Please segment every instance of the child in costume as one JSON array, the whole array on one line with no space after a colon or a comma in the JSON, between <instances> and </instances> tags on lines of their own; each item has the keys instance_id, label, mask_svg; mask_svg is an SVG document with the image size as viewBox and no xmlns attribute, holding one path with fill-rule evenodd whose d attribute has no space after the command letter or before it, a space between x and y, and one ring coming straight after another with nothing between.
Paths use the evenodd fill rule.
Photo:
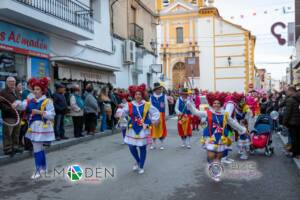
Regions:
<instances>
[{"instance_id":1,"label":"child in costume","mask_svg":"<svg viewBox=\"0 0 300 200\"><path fill-rule=\"evenodd\" d=\"M250 137L249 132L247 126L248 128L248 123L246 119L244 119L240 121L240 124L247 129L247 133L239 136L238 143L239 150L240 154L241 154L240 159L245 160L249 159L248 158L248 153L250 150Z\"/></svg>"},{"instance_id":2,"label":"child in costume","mask_svg":"<svg viewBox=\"0 0 300 200\"><path fill-rule=\"evenodd\" d=\"M187 102L191 101L189 99L189 90L186 88L182 88L180 92L180 97L177 99L175 107L175 111L178 116L178 121L177 125L178 129L178 133L181 138L182 142L182 145L181 145L183 148L186 147L189 149L191 148L191 142L190 142L192 134L192 126L191 128L192 122L192 114L190 110L188 109L187 104Z\"/></svg>"},{"instance_id":3,"label":"child in costume","mask_svg":"<svg viewBox=\"0 0 300 200\"><path fill-rule=\"evenodd\" d=\"M128 125L128 130L126 133L124 141L129 147L130 152L135 159L136 163L133 167L134 171L138 170L139 175L144 173L144 166L146 158L147 150L147 144L149 143L150 131L151 124L158 122L160 118L160 114L158 110L148 102L143 99L146 86L143 84L139 86L129 86L129 92L131 96L134 100L127 103L124 108L120 108L117 110L116 117L120 118L128 115L129 120Z\"/></svg>"},{"instance_id":4,"label":"child in costume","mask_svg":"<svg viewBox=\"0 0 300 200\"><path fill-rule=\"evenodd\" d=\"M243 98L245 96L242 94L240 94L236 92L232 93L227 93L227 95L225 99L224 106L225 112L228 112L229 116L234 119L236 119L236 110L237 106ZM231 163L235 161L229 157L229 153L232 149L231 144L223 153L223 157L221 160L222 163L230 164ZM229 126L228 128L229 132L229 136L232 141L237 141L238 135L237 133L233 131L233 129Z\"/></svg>"},{"instance_id":5,"label":"child in costume","mask_svg":"<svg viewBox=\"0 0 300 200\"><path fill-rule=\"evenodd\" d=\"M16 102L17 106L22 110L26 110L27 113L30 113L29 122L29 127L25 136L32 141L35 161L35 171L31 178L34 179L40 178L43 173L46 173L47 169L45 152L43 146L55 140L54 130L52 121L54 120L55 113L54 109L53 102L44 95L47 93L48 83L48 79L44 78L38 79L32 78L29 82L30 86L33 90L34 98L26 100L22 102Z\"/></svg>"},{"instance_id":6,"label":"child in costume","mask_svg":"<svg viewBox=\"0 0 300 200\"><path fill-rule=\"evenodd\" d=\"M124 140L126 135L126 131L128 126L128 117L124 115L124 116L121 117L118 122L117 127L121 129L122 136L123 140L123 143L121 144L125 144ZM122 91L118 93L119 100L120 98L122 102L119 106L120 108L124 108L127 104L128 102L127 100L129 96L130 95L123 91Z\"/></svg>"},{"instance_id":7,"label":"child in costume","mask_svg":"<svg viewBox=\"0 0 300 200\"><path fill-rule=\"evenodd\" d=\"M151 95L150 100L151 104L159 110L160 114L160 120L158 124L154 125L152 125L151 134L153 142L150 148L151 149L155 149L156 147L156 140L159 139L161 143L160 149L162 150L164 149L163 142L167 135L166 120L166 118L169 114L169 110L167 97L163 92L163 86L159 83L154 83L153 91L153 95Z\"/></svg>"},{"instance_id":8,"label":"child in costume","mask_svg":"<svg viewBox=\"0 0 300 200\"><path fill-rule=\"evenodd\" d=\"M188 107L193 114L198 116L201 118L207 118L208 126L204 129L203 136L200 141L207 151L207 159L209 163L214 162L220 163L220 161L223 156L223 152L230 146L232 142L229 134L228 125L239 132L241 134L246 134L246 129L240 125L237 121L230 117L228 113L224 111L223 107L226 93L207 93L207 99L210 106L209 110L205 111L200 111L190 102L188 103ZM211 177L216 181L220 181L220 176L215 176L217 177Z\"/></svg>"}]
</instances>

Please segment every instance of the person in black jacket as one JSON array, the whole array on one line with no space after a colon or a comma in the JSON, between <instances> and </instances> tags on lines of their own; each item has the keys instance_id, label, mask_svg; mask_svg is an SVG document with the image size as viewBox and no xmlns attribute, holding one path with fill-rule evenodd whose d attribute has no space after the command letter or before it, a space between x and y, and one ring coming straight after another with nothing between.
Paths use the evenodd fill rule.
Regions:
<instances>
[{"instance_id":1,"label":"person in black jacket","mask_svg":"<svg viewBox=\"0 0 300 200\"><path fill-rule=\"evenodd\" d=\"M283 123L286 127L288 127L292 142L292 147L291 151L292 153L292 157L299 159L300 157L300 92L297 92L295 87L289 87L287 91L287 94L288 98L286 102L286 108L284 112Z\"/></svg>"},{"instance_id":2,"label":"person in black jacket","mask_svg":"<svg viewBox=\"0 0 300 200\"><path fill-rule=\"evenodd\" d=\"M64 123L64 118L67 111L68 106L67 103L64 93L65 93L65 89L64 85L60 84L56 84L55 87L56 87L56 91L53 95L53 101L55 109L55 113L56 113L54 121L54 128L56 139L57 140L63 139L67 139L69 138L65 137Z\"/></svg>"}]
</instances>

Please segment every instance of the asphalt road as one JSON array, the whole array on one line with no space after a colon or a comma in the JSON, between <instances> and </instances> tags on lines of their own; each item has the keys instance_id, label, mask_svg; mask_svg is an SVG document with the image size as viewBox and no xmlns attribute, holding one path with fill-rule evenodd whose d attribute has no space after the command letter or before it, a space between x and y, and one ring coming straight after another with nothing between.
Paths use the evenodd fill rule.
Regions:
<instances>
[{"instance_id":1,"label":"asphalt road","mask_svg":"<svg viewBox=\"0 0 300 200\"><path fill-rule=\"evenodd\" d=\"M188 199L215 200L220 199L224 200L228 199L232 200L245 199L300 200L300 172L292 160L285 157L282 143L275 134L274 138L275 154L270 158L266 157L260 152L256 155L250 157L248 161L239 161L236 150L231 154L236 161L234 165L225 166L224 177L220 183L216 183L209 178L206 171L206 156L205 152L198 143L200 134L195 132L192 142L192 149L183 149L180 145L180 141L176 131L176 122L173 118L168 123L168 136L165 144L166 150L148 150L147 160L145 166L145 174L140 175L131 170L134 163L127 146L121 144L121 135L114 135L73 146L60 151L52 152L47 155L49 172L46 178L36 181L30 179L34 167L33 158L0 167L0 199L25 200L44 199L60 199L135 200L179 200ZM62 170L73 164L79 164L84 173L83 178L76 182L71 182L67 175L59 174Z\"/></svg>"}]
</instances>

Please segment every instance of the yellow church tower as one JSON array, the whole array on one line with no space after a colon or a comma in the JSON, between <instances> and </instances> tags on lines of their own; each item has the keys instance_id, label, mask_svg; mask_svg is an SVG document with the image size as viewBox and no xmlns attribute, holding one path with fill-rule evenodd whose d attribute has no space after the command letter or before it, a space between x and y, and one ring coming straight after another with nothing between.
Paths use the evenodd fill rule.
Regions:
<instances>
[{"instance_id":1,"label":"yellow church tower","mask_svg":"<svg viewBox=\"0 0 300 200\"><path fill-rule=\"evenodd\" d=\"M166 77L165 84L168 88L176 88L185 86L203 89L213 91L228 91L247 92L249 85L253 84L254 80L254 58L255 38L250 31L245 29L222 18L219 13L217 8L213 6L213 0L156 0L156 8L159 15L158 38L158 43L160 47L159 55L163 66L163 73Z\"/></svg>"}]
</instances>

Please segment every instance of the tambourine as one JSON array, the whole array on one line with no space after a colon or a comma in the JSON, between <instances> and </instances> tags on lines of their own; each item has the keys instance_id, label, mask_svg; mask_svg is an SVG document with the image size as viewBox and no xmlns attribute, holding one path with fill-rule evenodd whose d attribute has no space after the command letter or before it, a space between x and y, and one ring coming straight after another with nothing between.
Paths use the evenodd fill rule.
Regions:
<instances>
[{"instance_id":1,"label":"tambourine","mask_svg":"<svg viewBox=\"0 0 300 200\"><path fill-rule=\"evenodd\" d=\"M0 123L2 123L8 126L14 127L15 126L19 125L20 121L20 117L18 111L14 108L13 107L11 103L6 99L4 97L0 96L0 103L4 105L6 105L6 106L11 108L11 111L13 111L15 115L15 121L11 122L4 121L4 120L0 118Z\"/></svg>"}]
</instances>

